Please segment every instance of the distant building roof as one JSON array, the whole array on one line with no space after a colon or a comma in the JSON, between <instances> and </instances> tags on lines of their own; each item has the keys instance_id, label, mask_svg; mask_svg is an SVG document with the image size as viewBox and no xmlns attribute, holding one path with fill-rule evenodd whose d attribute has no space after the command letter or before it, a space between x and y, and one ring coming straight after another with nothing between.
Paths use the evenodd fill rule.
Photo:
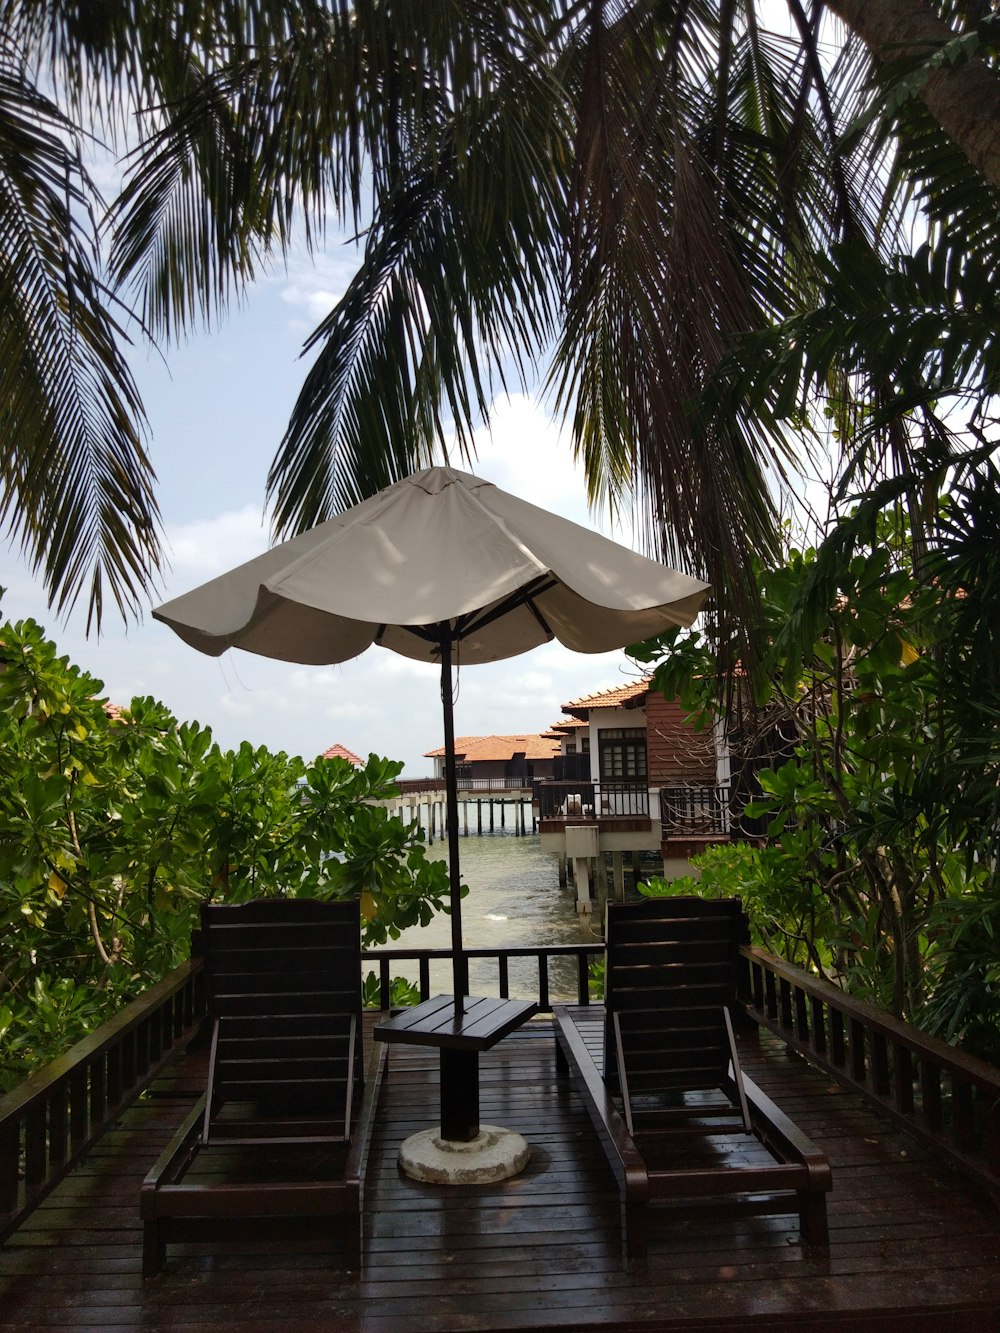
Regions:
<instances>
[{"instance_id":1,"label":"distant building roof","mask_svg":"<svg viewBox=\"0 0 1000 1333\"><path fill-rule=\"evenodd\" d=\"M568 702L562 705L563 711L582 719L586 718L592 709L599 708L635 707L648 695L651 677L645 677L640 680L621 686L612 687Z\"/></svg>"},{"instance_id":2,"label":"distant building roof","mask_svg":"<svg viewBox=\"0 0 1000 1333\"><path fill-rule=\"evenodd\" d=\"M336 758L341 758L345 759L356 767L363 767L365 761L341 744L337 743L322 753L320 757L325 759Z\"/></svg>"},{"instance_id":3,"label":"distant building roof","mask_svg":"<svg viewBox=\"0 0 1000 1333\"><path fill-rule=\"evenodd\" d=\"M457 758L469 762L504 761L512 759L517 755L523 755L526 760L542 760L556 757L559 752L558 741L549 736L537 734L520 734L500 736L461 736L455 738L455 753ZM425 757L443 757L445 752L443 746L425 753Z\"/></svg>"},{"instance_id":4,"label":"distant building roof","mask_svg":"<svg viewBox=\"0 0 1000 1333\"><path fill-rule=\"evenodd\" d=\"M588 724L584 719L575 717L567 717L557 722L553 723L547 731L543 735L551 735L560 736L566 733L579 729L585 728Z\"/></svg>"},{"instance_id":5,"label":"distant building roof","mask_svg":"<svg viewBox=\"0 0 1000 1333\"><path fill-rule=\"evenodd\" d=\"M123 715L127 712L125 706L113 703L103 699L101 702L104 711L109 720L116 721L122 720Z\"/></svg>"}]
</instances>

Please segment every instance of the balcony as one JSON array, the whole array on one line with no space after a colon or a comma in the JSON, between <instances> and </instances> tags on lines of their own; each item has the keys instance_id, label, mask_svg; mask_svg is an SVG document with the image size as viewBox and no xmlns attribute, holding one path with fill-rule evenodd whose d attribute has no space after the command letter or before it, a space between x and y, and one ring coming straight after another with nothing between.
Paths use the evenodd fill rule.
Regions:
<instances>
[{"instance_id":1,"label":"balcony","mask_svg":"<svg viewBox=\"0 0 1000 1333\"><path fill-rule=\"evenodd\" d=\"M540 821L559 823L619 821L629 819L638 819L649 822L650 817L650 792L647 787L629 783L583 780L555 781L543 780L536 784Z\"/></svg>"},{"instance_id":2,"label":"balcony","mask_svg":"<svg viewBox=\"0 0 1000 1333\"><path fill-rule=\"evenodd\" d=\"M365 1196L361 1270L345 1268L338 1235L285 1231L267 1240L238 1239L211 1250L174 1248L162 1274L142 1282L138 1184L204 1085L205 1050L195 1034L203 1006L196 964L188 964L98 1032L0 1101L0 1307L4 1327L79 1329L239 1328L246 1333L321 1327L343 1333L456 1333L460 1330L663 1330L786 1329L831 1333L835 1330L984 1330L1000 1320L1000 1214L990 1198L1000 1192L1000 1073L755 949L745 949L743 997L743 1059L752 1078L794 1115L832 1160L829 1250L801 1247L795 1216L734 1215L731 1209L675 1210L657 1222L646 1268L622 1269L617 1187L576 1090L555 1078L552 1027L543 1016L481 1057L483 1118L518 1129L531 1144L532 1158L524 1174L495 1186L437 1187L410 1181L395 1165L401 1140L436 1117L438 1070L418 1048L394 1046L380 1101ZM571 978L561 997L587 1006L586 964L598 946L494 952L498 993L504 994L515 956L529 955L538 986L524 997L552 1002L556 958ZM415 966L423 985L439 952L369 953L380 980Z\"/></svg>"}]
</instances>

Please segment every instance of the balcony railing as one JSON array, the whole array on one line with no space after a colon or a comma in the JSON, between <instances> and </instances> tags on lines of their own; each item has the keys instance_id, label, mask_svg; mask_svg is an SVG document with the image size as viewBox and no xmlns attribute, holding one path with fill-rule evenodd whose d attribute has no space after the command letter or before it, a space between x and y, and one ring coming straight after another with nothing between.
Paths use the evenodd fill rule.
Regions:
<instances>
[{"instance_id":1,"label":"balcony railing","mask_svg":"<svg viewBox=\"0 0 1000 1333\"><path fill-rule=\"evenodd\" d=\"M677 785L660 788L660 808L663 840L682 838L711 837L729 838L732 830L731 788L727 785L699 786Z\"/></svg>"},{"instance_id":2,"label":"balcony railing","mask_svg":"<svg viewBox=\"0 0 1000 1333\"><path fill-rule=\"evenodd\" d=\"M743 948L742 1006L748 1018L776 1033L785 1044L838 1081L877 1103L882 1110L994 1194L1000 1193L1000 1072L761 950ZM192 1035L205 1011L200 960L184 964L116 1017L0 1100L0 1240L10 1233L145 1088L178 1047ZM497 994L507 998L516 969L522 994L547 1011L554 999L566 998L583 1006L589 1002L588 966L604 949L598 944L468 950L470 960L496 964ZM449 950L391 948L363 951L363 969L377 972L380 1008L388 1008L392 978L415 968L421 1000L432 994L432 967L451 964ZM525 990L525 976L531 974L534 983Z\"/></svg>"},{"instance_id":3,"label":"balcony railing","mask_svg":"<svg viewBox=\"0 0 1000 1333\"><path fill-rule=\"evenodd\" d=\"M589 969L591 961L603 955L603 945L595 943L580 945L534 946L519 948L471 948L465 951L470 962L485 961L496 965L495 993L501 998L510 998L512 969L520 972L520 998L533 999L541 1012L550 1012L552 1001L589 1004ZM416 969L420 1002L429 998L437 991L432 985L431 972L432 964L448 967L450 988L451 951L446 949L404 949L392 948L362 951L363 970L376 969L379 985L379 1008L389 1009L392 977L399 975L410 977ZM523 961L531 965L526 969L517 965ZM553 977L557 969L562 974L558 981ZM534 978L530 984L524 978L530 973Z\"/></svg>"},{"instance_id":4,"label":"balcony railing","mask_svg":"<svg viewBox=\"0 0 1000 1333\"><path fill-rule=\"evenodd\" d=\"M486 777L458 774L457 779L457 787L459 791L501 792L513 790L528 791L532 785L532 779L525 775Z\"/></svg>"},{"instance_id":5,"label":"balcony railing","mask_svg":"<svg viewBox=\"0 0 1000 1333\"><path fill-rule=\"evenodd\" d=\"M619 818L650 818L650 794L648 788L630 783L579 781L558 782L545 780L537 784L539 818L553 820L586 819L603 820Z\"/></svg>"},{"instance_id":6,"label":"balcony railing","mask_svg":"<svg viewBox=\"0 0 1000 1333\"><path fill-rule=\"evenodd\" d=\"M185 962L108 1022L0 1099L0 1242L70 1170L122 1111L135 1100L178 1046L190 1037L205 1011L200 959Z\"/></svg>"},{"instance_id":7,"label":"balcony railing","mask_svg":"<svg viewBox=\"0 0 1000 1333\"><path fill-rule=\"evenodd\" d=\"M996 1195L1000 1190L1000 1071L843 992L836 987L756 948L742 949L749 970L745 982L744 1005L749 1015L839 1082L876 1102L884 1112Z\"/></svg>"}]
</instances>

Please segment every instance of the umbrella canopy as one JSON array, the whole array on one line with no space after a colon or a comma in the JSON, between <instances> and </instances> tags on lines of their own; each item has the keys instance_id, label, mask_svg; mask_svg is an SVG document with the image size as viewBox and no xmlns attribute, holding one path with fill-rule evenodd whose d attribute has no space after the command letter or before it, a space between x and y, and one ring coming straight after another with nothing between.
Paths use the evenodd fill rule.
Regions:
<instances>
[{"instance_id":1,"label":"umbrella canopy","mask_svg":"<svg viewBox=\"0 0 1000 1333\"><path fill-rule=\"evenodd\" d=\"M215 656L232 647L300 664L330 664L356 657L373 643L413 658L439 661L442 669L455 997L464 994L451 665L490 662L517 655L554 638L575 651L597 654L694 621L709 586L637 554L609 539L528 503L471 474L440 466L417 472L349 510L153 611L188 644Z\"/></svg>"}]
</instances>

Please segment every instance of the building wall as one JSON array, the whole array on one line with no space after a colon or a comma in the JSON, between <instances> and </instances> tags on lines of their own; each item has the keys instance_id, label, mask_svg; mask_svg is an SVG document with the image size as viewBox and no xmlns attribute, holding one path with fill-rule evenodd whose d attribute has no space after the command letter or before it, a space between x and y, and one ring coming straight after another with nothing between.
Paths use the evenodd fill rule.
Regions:
<instances>
[{"instance_id":1,"label":"building wall","mask_svg":"<svg viewBox=\"0 0 1000 1333\"><path fill-rule=\"evenodd\" d=\"M717 764L713 728L698 733L685 719L685 713L678 701L665 699L662 695L651 691L646 700L647 747L650 786L654 787L683 784L712 786L717 782Z\"/></svg>"}]
</instances>

